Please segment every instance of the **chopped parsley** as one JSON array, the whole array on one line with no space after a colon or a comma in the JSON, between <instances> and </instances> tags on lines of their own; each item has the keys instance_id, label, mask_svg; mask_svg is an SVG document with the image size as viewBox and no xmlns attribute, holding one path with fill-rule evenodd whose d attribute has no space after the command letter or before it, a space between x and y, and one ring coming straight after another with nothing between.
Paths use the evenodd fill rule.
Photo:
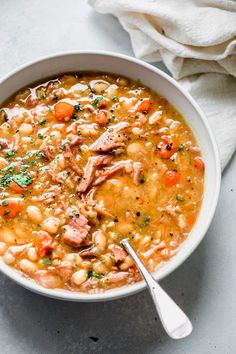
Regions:
<instances>
[{"instance_id":1,"label":"chopped parsley","mask_svg":"<svg viewBox=\"0 0 236 354\"><path fill-rule=\"evenodd\" d=\"M41 133L37 133L39 134L37 135L39 139L43 139L43 135Z\"/></svg>"},{"instance_id":2,"label":"chopped parsley","mask_svg":"<svg viewBox=\"0 0 236 354\"><path fill-rule=\"evenodd\" d=\"M44 92L42 92L40 96L41 99L45 99L47 96L48 95Z\"/></svg>"},{"instance_id":3,"label":"chopped parsley","mask_svg":"<svg viewBox=\"0 0 236 354\"><path fill-rule=\"evenodd\" d=\"M179 202L184 202L185 200L182 196L178 195L176 195L176 200L181 201Z\"/></svg>"},{"instance_id":4,"label":"chopped parsley","mask_svg":"<svg viewBox=\"0 0 236 354\"><path fill-rule=\"evenodd\" d=\"M57 94L55 92L53 95L53 99L54 101L58 101L59 98Z\"/></svg>"},{"instance_id":5,"label":"chopped parsley","mask_svg":"<svg viewBox=\"0 0 236 354\"><path fill-rule=\"evenodd\" d=\"M29 167L29 165L23 165L21 168L21 172L25 172Z\"/></svg>"},{"instance_id":6,"label":"chopped parsley","mask_svg":"<svg viewBox=\"0 0 236 354\"><path fill-rule=\"evenodd\" d=\"M184 147L183 143L182 145L181 143L178 147L178 151L181 151Z\"/></svg>"},{"instance_id":7,"label":"chopped parsley","mask_svg":"<svg viewBox=\"0 0 236 354\"><path fill-rule=\"evenodd\" d=\"M9 158L15 155L17 151L13 149L14 150L10 150L6 152L5 157L5 158Z\"/></svg>"},{"instance_id":8,"label":"chopped parsley","mask_svg":"<svg viewBox=\"0 0 236 354\"><path fill-rule=\"evenodd\" d=\"M88 86L88 90L89 90L91 94L95 94L96 92L89 84Z\"/></svg>"},{"instance_id":9,"label":"chopped parsley","mask_svg":"<svg viewBox=\"0 0 236 354\"><path fill-rule=\"evenodd\" d=\"M103 100L103 96L99 96L97 97L91 102L93 106L97 106L100 101Z\"/></svg>"},{"instance_id":10,"label":"chopped parsley","mask_svg":"<svg viewBox=\"0 0 236 354\"><path fill-rule=\"evenodd\" d=\"M2 202L2 206L7 206L9 203L9 201L5 200L3 201Z\"/></svg>"},{"instance_id":11,"label":"chopped parsley","mask_svg":"<svg viewBox=\"0 0 236 354\"><path fill-rule=\"evenodd\" d=\"M19 173L17 174L12 178L14 182L16 182L19 186L24 188L25 187L31 184L32 182L32 178L28 175L23 173Z\"/></svg>"},{"instance_id":12,"label":"chopped parsley","mask_svg":"<svg viewBox=\"0 0 236 354\"><path fill-rule=\"evenodd\" d=\"M89 279L90 277L94 277L98 279L100 278L100 274L95 272L96 271L90 270L89 269L88 274Z\"/></svg>"},{"instance_id":13,"label":"chopped parsley","mask_svg":"<svg viewBox=\"0 0 236 354\"><path fill-rule=\"evenodd\" d=\"M40 151L37 151L36 154L37 157L42 158L46 158L46 154L45 156L44 152Z\"/></svg>"},{"instance_id":14,"label":"chopped parsley","mask_svg":"<svg viewBox=\"0 0 236 354\"><path fill-rule=\"evenodd\" d=\"M42 118L38 120L38 124L41 125L45 125L46 121L46 119L44 118Z\"/></svg>"},{"instance_id":15,"label":"chopped parsley","mask_svg":"<svg viewBox=\"0 0 236 354\"><path fill-rule=\"evenodd\" d=\"M6 173L2 178L0 185L1 187L5 187L9 185L12 179L12 174L10 173Z\"/></svg>"},{"instance_id":16,"label":"chopped parsley","mask_svg":"<svg viewBox=\"0 0 236 354\"><path fill-rule=\"evenodd\" d=\"M80 104L76 104L75 106L74 104L74 109L77 113L78 112L82 110Z\"/></svg>"},{"instance_id":17,"label":"chopped parsley","mask_svg":"<svg viewBox=\"0 0 236 354\"><path fill-rule=\"evenodd\" d=\"M47 258L41 260L41 262L45 265L51 265L52 263L53 262L49 259L45 259Z\"/></svg>"},{"instance_id":18,"label":"chopped parsley","mask_svg":"<svg viewBox=\"0 0 236 354\"><path fill-rule=\"evenodd\" d=\"M112 101L115 103L119 102L119 98L115 96L113 98L112 96Z\"/></svg>"},{"instance_id":19,"label":"chopped parsley","mask_svg":"<svg viewBox=\"0 0 236 354\"><path fill-rule=\"evenodd\" d=\"M149 217L151 216L145 216L142 221L139 225L141 226L139 227L144 227L148 226L149 223L151 218Z\"/></svg>"},{"instance_id":20,"label":"chopped parsley","mask_svg":"<svg viewBox=\"0 0 236 354\"><path fill-rule=\"evenodd\" d=\"M48 105L48 110L51 112L53 112L52 108L49 106Z\"/></svg>"}]
</instances>

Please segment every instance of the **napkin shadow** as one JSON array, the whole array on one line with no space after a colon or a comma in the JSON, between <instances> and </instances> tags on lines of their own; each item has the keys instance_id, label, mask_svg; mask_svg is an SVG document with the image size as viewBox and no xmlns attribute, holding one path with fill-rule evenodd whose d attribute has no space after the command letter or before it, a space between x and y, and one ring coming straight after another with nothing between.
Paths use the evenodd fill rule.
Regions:
<instances>
[{"instance_id":1,"label":"napkin shadow","mask_svg":"<svg viewBox=\"0 0 236 354\"><path fill-rule=\"evenodd\" d=\"M11 333L11 341L15 341L13 348L19 347L18 353L28 352L39 353L92 353L113 354L120 353L139 354L151 352L158 349L164 350L165 345L170 345L170 341L175 342L166 335L157 316L151 299L147 290L127 298L105 303L74 303L50 299L30 292L17 285L2 275L0 281L1 290L0 299L4 320L4 329ZM204 266L206 254L203 242L194 254L177 270L161 282L162 286L175 300L188 315L194 324L194 316L197 297L201 297L202 281L204 274ZM6 350L4 354L11 353Z\"/></svg>"}]
</instances>

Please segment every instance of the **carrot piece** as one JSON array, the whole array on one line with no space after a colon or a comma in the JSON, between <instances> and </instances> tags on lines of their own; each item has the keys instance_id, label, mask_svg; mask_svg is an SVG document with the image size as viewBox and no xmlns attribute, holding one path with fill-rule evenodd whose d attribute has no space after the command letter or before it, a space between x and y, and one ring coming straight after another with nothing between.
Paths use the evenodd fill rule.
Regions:
<instances>
[{"instance_id":1,"label":"carrot piece","mask_svg":"<svg viewBox=\"0 0 236 354\"><path fill-rule=\"evenodd\" d=\"M37 240L36 242L36 246L39 256L42 257L46 256L52 249L53 248L52 245L54 240L53 239L47 232L43 231L39 231L39 235Z\"/></svg>"},{"instance_id":2,"label":"carrot piece","mask_svg":"<svg viewBox=\"0 0 236 354\"><path fill-rule=\"evenodd\" d=\"M190 214L186 216L186 220L187 224L191 226L195 223L196 219L196 214Z\"/></svg>"},{"instance_id":3,"label":"carrot piece","mask_svg":"<svg viewBox=\"0 0 236 354\"><path fill-rule=\"evenodd\" d=\"M193 161L194 161L194 165L198 170L199 168L199 171L203 173L205 169L205 165L201 157L195 157Z\"/></svg>"},{"instance_id":4,"label":"carrot piece","mask_svg":"<svg viewBox=\"0 0 236 354\"><path fill-rule=\"evenodd\" d=\"M97 105L98 108L106 108L107 104L106 100L103 99L99 101Z\"/></svg>"},{"instance_id":5,"label":"carrot piece","mask_svg":"<svg viewBox=\"0 0 236 354\"><path fill-rule=\"evenodd\" d=\"M74 106L66 102L58 102L54 107L55 116L57 120L62 121L67 121L71 118L74 113Z\"/></svg>"},{"instance_id":6,"label":"carrot piece","mask_svg":"<svg viewBox=\"0 0 236 354\"><path fill-rule=\"evenodd\" d=\"M6 199L1 201L0 204L0 216L4 217L5 218L13 218L19 214L22 208L21 199L19 198L8 198Z\"/></svg>"},{"instance_id":7,"label":"carrot piece","mask_svg":"<svg viewBox=\"0 0 236 354\"><path fill-rule=\"evenodd\" d=\"M108 120L107 114L105 112L101 111L97 113L95 119L96 123L100 124L98 125L103 125L107 124Z\"/></svg>"},{"instance_id":8,"label":"carrot piece","mask_svg":"<svg viewBox=\"0 0 236 354\"><path fill-rule=\"evenodd\" d=\"M12 181L9 186L12 191L16 193L20 193L18 194L24 193L27 189L28 188L24 188L18 185L16 182Z\"/></svg>"},{"instance_id":9,"label":"carrot piece","mask_svg":"<svg viewBox=\"0 0 236 354\"><path fill-rule=\"evenodd\" d=\"M177 185L180 181L181 180L181 176L179 172L175 171L171 171L169 170L165 172L162 178L163 183L167 186L169 187Z\"/></svg>"},{"instance_id":10,"label":"carrot piece","mask_svg":"<svg viewBox=\"0 0 236 354\"><path fill-rule=\"evenodd\" d=\"M151 103L147 100L143 100L145 101L141 101L141 102L136 109L136 112L139 113L140 113L140 112L145 114L148 113L151 107Z\"/></svg>"}]
</instances>

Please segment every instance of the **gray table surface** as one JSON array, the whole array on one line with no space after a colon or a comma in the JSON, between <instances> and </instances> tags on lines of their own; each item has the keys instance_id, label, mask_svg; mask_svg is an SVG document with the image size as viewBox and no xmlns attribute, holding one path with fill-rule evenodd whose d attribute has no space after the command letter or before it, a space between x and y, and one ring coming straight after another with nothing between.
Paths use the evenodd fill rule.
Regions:
<instances>
[{"instance_id":1,"label":"gray table surface","mask_svg":"<svg viewBox=\"0 0 236 354\"><path fill-rule=\"evenodd\" d=\"M189 338L176 342L168 338L164 332L156 315L147 291L125 299L104 303L70 303L48 299L25 290L0 273L0 352L4 354L53 353L102 353L106 354L127 353L203 354L207 353L226 354L236 353L236 237L235 232L236 184L235 180L236 168L236 160L234 157L224 173L220 198L213 222L204 240L191 257L177 270L162 282L163 286L190 316L195 329ZM115 18L94 13L84 0L49 0L45 1L35 0L0 0L0 77L19 65L43 55L66 50L84 49L93 49L108 50L133 55L128 36ZM96 342L91 337L99 338ZM159 62L158 67L164 68Z\"/></svg>"}]
</instances>

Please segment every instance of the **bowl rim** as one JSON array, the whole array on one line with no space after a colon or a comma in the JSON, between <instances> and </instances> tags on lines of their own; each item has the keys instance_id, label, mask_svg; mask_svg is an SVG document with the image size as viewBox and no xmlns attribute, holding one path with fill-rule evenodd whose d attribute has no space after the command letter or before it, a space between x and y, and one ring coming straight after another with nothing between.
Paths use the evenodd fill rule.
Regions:
<instances>
[{"instance_id":1,"label":"bowl rim","mask_svg":"<svg viewBox=\"0 0 236 354\"><path fill-rule=\"evenodd\" d=\"M94 50L73 50L58 52L43 56L25 63L17 67L9 72L0 79L0 85L19 72L30 67L51 59L61 58L62 59L68 56L75 55L98 55L111 57L124 60L136 64L149 70L160 76L167 81L186 98L193 107L202 121L208 135L210 144L213 151L216 172L215 181L215 192L212 197L211 206L208 216L208 222L204 225L198 238L191 247L187 248L181 258L160 274L157 271L154 275L154 278L159 281L167 276L179 267L192 253L198 246L206 234L214 215L219 196L221 180L221 168L218 147L214 135L206 118L203 112L192 96L184 89L180 85L177 81L166 73L152 65L141 60L127 55L110 51ZM0 258L0 271L18 284L31 291L51 298L62 300L80 302L94 302L114 300L134 294L146 288L145 282L141 281L134 284L108 290L102 293L90 294L79 292L72 292L61 289L48 289L39 285L32 280L25 277L18 271L7 265Z\"/></svg>"}]
</instances>

